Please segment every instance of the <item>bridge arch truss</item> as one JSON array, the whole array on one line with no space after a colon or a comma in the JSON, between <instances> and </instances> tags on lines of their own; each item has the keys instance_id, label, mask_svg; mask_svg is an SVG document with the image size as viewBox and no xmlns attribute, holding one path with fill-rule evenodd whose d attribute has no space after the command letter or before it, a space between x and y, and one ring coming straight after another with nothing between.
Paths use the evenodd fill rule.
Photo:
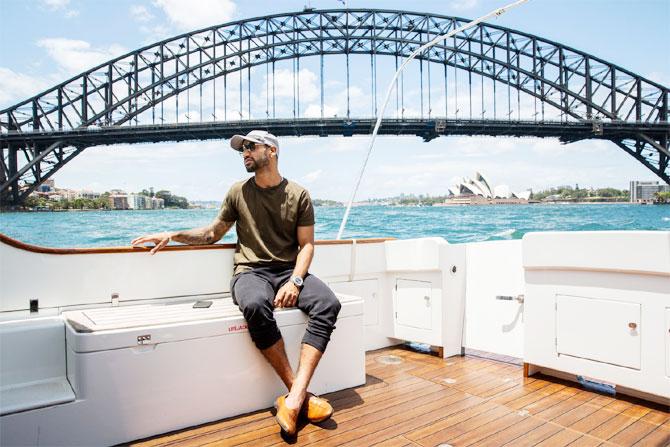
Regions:
<instances>
[{"instance_id":1,"label":"bridge arch truss","mask_svg":"<svg viewBox=\"0 0 670 447\"><path fill-rule=\"evenodd\" d=\"M314 10L247 19L184 34L139 49L104 63L0 112L0 197L6 203L20 204L38 185L88 147L120 140L132 142L227 137L248 127L261 126L280 134L313 133L342 134L371 131L370 120L350 115L350 57L369 54L372 98L369 119L377 113L378 98L376 80L377 57L394 57L396 66L417 47L468 22L457 17L401 11L339 10ZM417 123L403 116L402 94L395 89L396 116L385 129L386 133L416 133L427 139L452 133L452 123L466 124L466 132L496 134L555 136L566 142L589 138L610 139L664 181L670 184L669 88L585 52L533 35L486 23L459 34L419 56L421 75L421 113ZM300 112L300 85L294 84L293 110L290 116L277 117L269 91L264 120L252 119L251 92L247 92L247 104L243 104L243 75L256 67L273 68L280 62L290 60L299 73L301 60L313 57L320 59L320 115L309 120ZM482 118L472 119L472 90L469 95L471 117L449 120L448 81L450 70L470 77L479 76L508 91L506 108L489 120L484 116L482 95ZM346 56L347 114L334 122L324 113L324 58L334 55ZM239 80L239 114L237 122L225 116L216 116L216 80L237 73ZM197 98L201 119L203 107L214 111L212 119L180 124L178 108L175 115L177 122L166 123L163 105L192 92ZM534 99L537 111L531 120L512 119L510 89ZM436 113L431 106L431 65L434 83L444 83L444 109ZM545 107L559 112L559 122L544 121ZM203 86L214 82L214 95L203 97ZM428 72L428 88L423 87L425 68ZM309 121L313 127L300 124Z\"/></svg>"}]
</instances>

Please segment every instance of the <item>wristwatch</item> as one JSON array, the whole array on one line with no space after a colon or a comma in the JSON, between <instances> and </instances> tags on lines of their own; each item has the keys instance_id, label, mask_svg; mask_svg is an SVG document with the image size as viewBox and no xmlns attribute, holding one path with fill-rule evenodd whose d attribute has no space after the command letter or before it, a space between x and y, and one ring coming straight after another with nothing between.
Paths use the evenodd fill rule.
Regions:
<instances>
[{"instance_id":1,"label":"wristwatch","mask_svg":"<svg viewBox=\"0 0 670 447\"><path fill-rule=\"evenodd\" d=\"M291 282L299 288L302 288L304 282L302 277L295 275L291 277Z\"/></svg>"}]
</instances>

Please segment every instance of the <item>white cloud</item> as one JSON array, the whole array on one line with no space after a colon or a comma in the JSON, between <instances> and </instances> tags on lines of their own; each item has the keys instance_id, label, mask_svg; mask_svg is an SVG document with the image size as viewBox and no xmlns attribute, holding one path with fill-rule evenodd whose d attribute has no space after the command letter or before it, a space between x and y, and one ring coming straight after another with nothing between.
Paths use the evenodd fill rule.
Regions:
<instances>
[{"instance_id":1,"label":"white cloud","mask_svg":"<svg viewBox=\"0 0 670 447\"><path fill-rule=\"evenodd\" d=\"M46 49L50 57L67 72L72 74L81 72L94 67L94 66L127 52L125 48L117 44L113 44L107 47L92 47L90 43L82 40L76 40L64 38L46 38L38 41L37 45L42 48Z\"/></svg>"},{"instance_id":2,"label":"white cloud","mask_svg":"<svg viewBox=\"0 0 670 447\"><path fill-rule=\"evenodd\" d=\"M329 138L325 139L320 137L306 136L291 140L290 144L292 149L301 150L316 151L319 153L327 153L350 152L362 151L367 148L369 140L369 136L361 136L357 135L352 137L343 137Z\"/></svg>"},{"instance_id":3,"label":"white cloud","mask_svg":"<svg viewBox=\"0 0 670 447\"><path fill-rule=\"evenodd\" d=\"M301 180L305 183L311 183L318 179L324 171L322 169L318 169L318 170L310 172L303 176Z\"/></svg>"},{"instance_id":4,"label":"white cloud","mask_svg":"<svg viewBox=\"0 0 670 447\"><path fill-rule=\"evenodd\" d=\"M162 24L156 25L140 25L139 30L143 33L149 35L144 41L145 44L152 44L157 41L162 40L171 36L174 34L167 26Z\"/></svg>"},{"instance_id":5,"label":"white cloud","mask_svg":"<svg viewBox=\"0 0 670 447\"><path fill-rule=\"evenodd\" d=\"M64 9L70 2L70 0L41 0L41 4L45 7L51 10L57 10Z\"/></svg>"},{"instance_id":6,"label":"white cloud","mask_svg":"<svg viewBox=\"0 0 670 447\"><path fill-rule=\"evenodd\" d=\"M129 11L131 16L135 21L140 22L147 22L151 20L154 16L150 13L146 7L142 5L131 5Z\"/></svg>"},{"instance_id":7,"label":"white cloud","mask_svg":"<svg viewBox=\"0 0 670 447\"><path fill-rule=\"evenodd\" d=\"M193 0L189 1L177 0L153 0L154 6L162 9L167 16L170 22L181 29L188 30L193 30L226 22L232 19L236 10L236 4L230 0Z\"/></svg>"},{"instance_id":8,"label":"white cloud","mask_svg":"<svg viewBox=\"0 0 670 447\"><path fill-rule=\"evenodd\" d=\"M469 10L479 6L479 0L452 0L448 3L450 7L456 10Z\"/></svg>"},{"instance_id":9,"label":"white cloud","mask_svg":"<svg viewBox=\"0 0 670 447\"><path fill-rule=\"evenodd\" d=\"M34 95L47 88L51 83L42 76L36 77L15 72L8 68L0 67L0 78L2 81L0 84L0 109L5 107Z\"/></svg>"},{"instance_id":10,"label":"white cloud","mask_svg":"<svg viewBox=\"0 0 670 447\"><path fill-rule=\"evenodd\" d=\"M78 17L81 11L74 9L65 10L70 4L70 0L40 0L40 5L44 8L50 11L64 11L64 17L68 19Z\"/></svg>"},{"instance_id":11,"label":"white cloud","mask_svg":"<svg viewBox=\"0 0 670 447\"><path fill-rule=\"evenodd\" d=\"M320 104L309 104L304 113L304 117L309 118L321 118L321 109ZM324 104L324 117L333 117L341 114L337 107L326 104Z\"/></svg>"},{"instance_id":12,"label":"white cloud","mask_svg":"<svg viewBox=\"0 0 670 447\"><path fill-rule=\"evenodd\" d=\"M316 99L320 95L320 90L317 84L317 75L309 69L303 68L298 73L297 79L294 79L293 71L288 69L280 69L275 71L274 82L275 96L279 98L293 97L294 91L294 80L299 87L300 100L308 102ZM266 81L272 86L272 78L265 77Z\"/></svg>"}]
</instances>

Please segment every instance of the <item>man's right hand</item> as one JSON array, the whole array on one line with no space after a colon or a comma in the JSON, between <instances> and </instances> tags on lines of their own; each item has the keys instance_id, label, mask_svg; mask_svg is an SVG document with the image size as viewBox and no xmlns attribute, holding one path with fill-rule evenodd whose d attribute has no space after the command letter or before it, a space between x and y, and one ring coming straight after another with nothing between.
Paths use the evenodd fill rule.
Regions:
<instances>
[{"instance_id":1,"label":"man's right hand","mask_svg":"<svg viewBox=\"0 0 670 447\"><path fill-rule=\"evenodd\" d=\"M155 254L155 253L163 248L169 243L171 239L172 233L166 232L161 233L157 233L136 238L130 242L132 246L139 246L147 243L151 243L155 244L154 248L150 252L151 255Z\"/></svg>"}]
</instances>

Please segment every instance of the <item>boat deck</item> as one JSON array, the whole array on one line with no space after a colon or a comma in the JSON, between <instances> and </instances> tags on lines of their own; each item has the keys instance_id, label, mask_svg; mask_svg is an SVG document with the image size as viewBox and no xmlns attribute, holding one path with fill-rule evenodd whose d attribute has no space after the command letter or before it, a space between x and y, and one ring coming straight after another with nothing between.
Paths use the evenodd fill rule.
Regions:
<instances>
[{"instance_id":1,"label":"boat deck","mask_svg":"<svg viewBox=\"0 0 670 447\"><path fill-rule=\"evenodd\" d=\"M515 359L502 357L486 358L476 355L444 359L398 347L393 347L366 353L367 383L362 386L325 395L336 409L332 419L319 425L301 424L296 439L283 439L273 416L273 410L267 409L131 443L136 447L163 446L266 446L287 444L329 446L435 446L439 445L464 446L602 446L670 446L670 411L667 407L624 396L614 398L584 390L578 385L542 375L524 378L522 365Z\"/></svg>"}]
</instances>

